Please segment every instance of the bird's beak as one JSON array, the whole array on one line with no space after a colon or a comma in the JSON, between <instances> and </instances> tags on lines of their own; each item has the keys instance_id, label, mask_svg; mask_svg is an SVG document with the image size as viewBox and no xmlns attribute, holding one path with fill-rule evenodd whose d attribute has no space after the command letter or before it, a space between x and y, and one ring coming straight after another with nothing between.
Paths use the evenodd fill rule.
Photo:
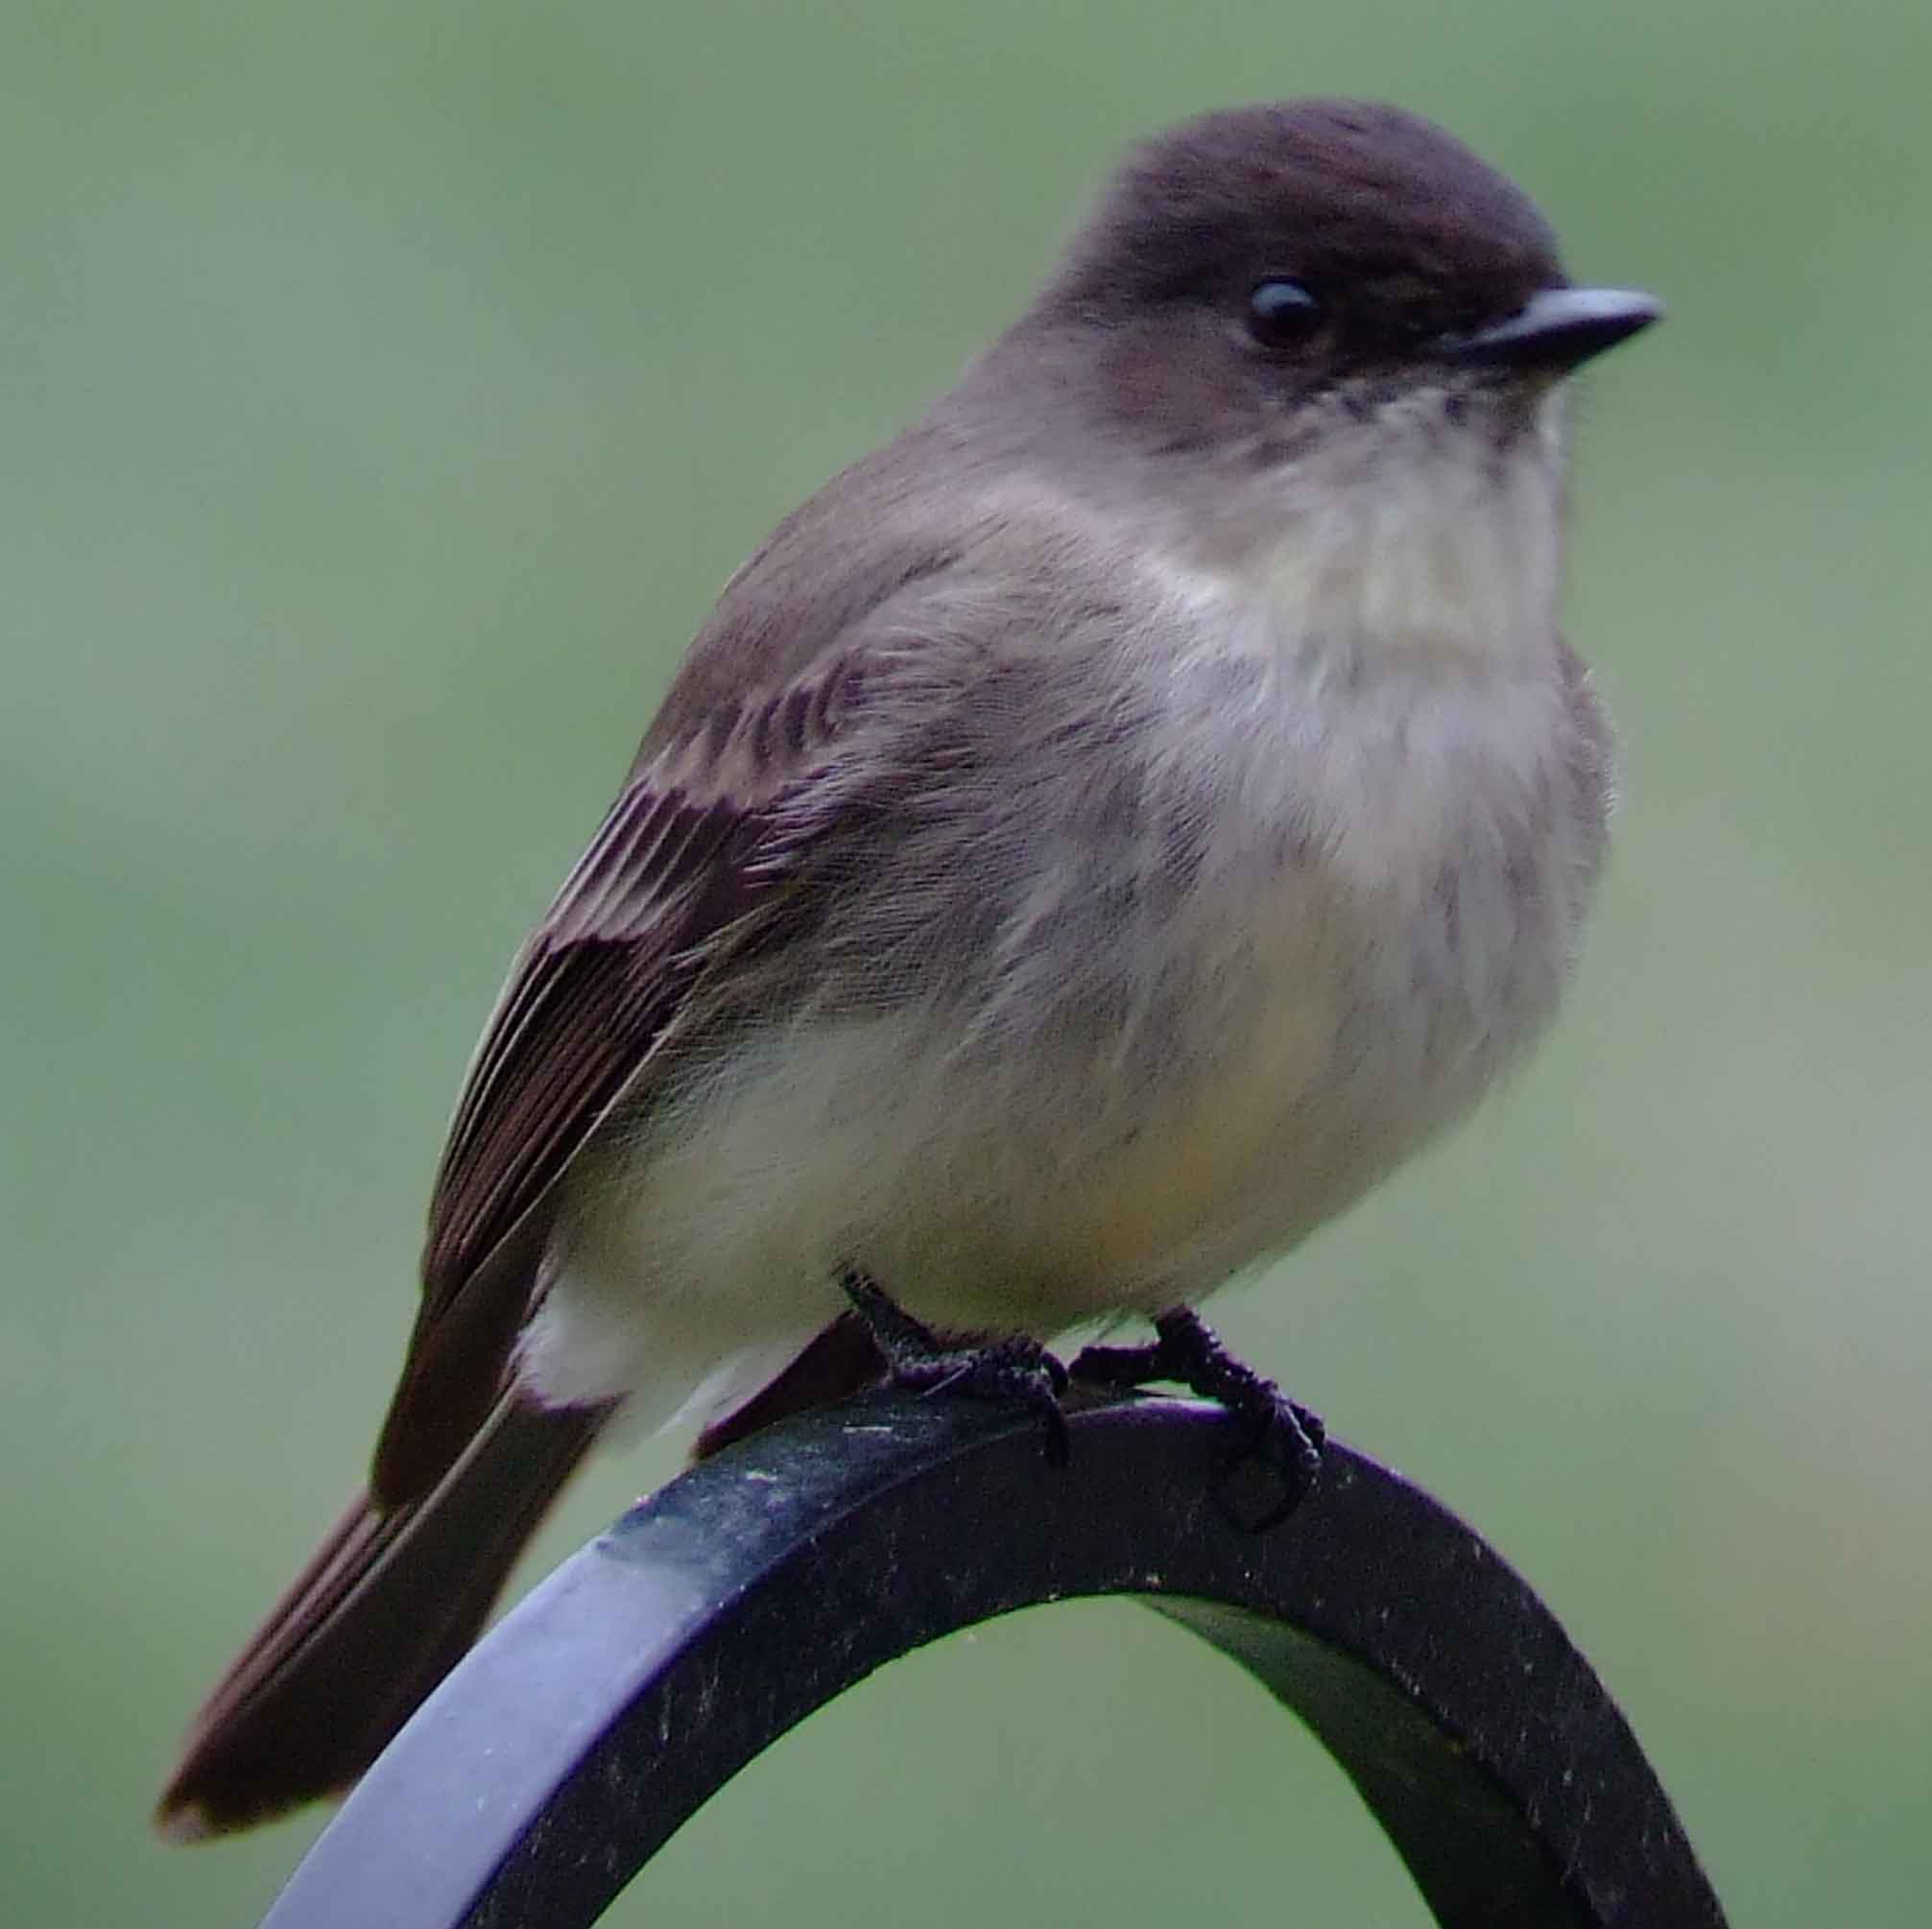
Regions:
<instances>
[{"instance_id":1,"label":"bird's beak","mask_svg":"<svg viewBox=\"0 0 1932 1929\"><path fill-rule=\"evenodd\" d=\"M1647 294L1630 290L1562 287L1538 291L1520 310L1499 322L1469 333L1444 338L1439 346L1447 359L1467 366L1564 373L1636 333L1659 318L1663 306Z\"/></svg>"}]
</instances>

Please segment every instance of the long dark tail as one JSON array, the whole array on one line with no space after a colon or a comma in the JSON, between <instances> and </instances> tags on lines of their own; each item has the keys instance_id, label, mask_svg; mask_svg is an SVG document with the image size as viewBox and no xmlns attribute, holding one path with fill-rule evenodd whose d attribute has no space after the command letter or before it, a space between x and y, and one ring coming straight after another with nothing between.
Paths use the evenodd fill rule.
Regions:
<instances>
[{"instance_id":1,"label":"long dark tail","mask_svg":"<svg viewBox=\"0 0 1932 1929\"><path fill-rule=\"evenodd\" d=\"M613 1409L544 1409L505 1395L454 1466L421 1498L381 1512L360 1493L214 1690L196 1718L156 1812L157 1826L174 1841L193 1841L246 1827L352 1785L471 1645L522 1548ZM700 1436L699 1458L791 1414L845 1397L878 1377L884 1365L862 1324L846 1313L821 1332L775 1380Z\"/></svg>"},{"instance_id":2,"label":"long dark tail","mask_svg":"<svg viewBox=\"0 0 1932 1929\"><path fill-rule=\"evenodd\" d=\"M247 1826L353 1783L472 1643L518 1554L608 1417L608 1409L543 1410L505 1397L463 1457L425 1498L379 1515L360 1494L202 1707L157 1809L157 1826L174 1840L193 1840Z\"/></svg>"}]
</instances>

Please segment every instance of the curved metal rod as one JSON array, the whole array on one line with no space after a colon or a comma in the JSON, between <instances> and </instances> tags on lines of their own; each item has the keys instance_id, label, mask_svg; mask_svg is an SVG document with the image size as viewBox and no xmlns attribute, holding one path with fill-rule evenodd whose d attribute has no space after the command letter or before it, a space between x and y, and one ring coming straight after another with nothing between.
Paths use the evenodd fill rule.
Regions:
<instances>
[{"instance_id":1,"label":"curved metal rod","mask_svg":"<svg viewBox=\"0 0 1932 1929\"><path fill-rule=\"evenodd\" d=\"M1071 1466L1046 1465L1035 1422L970 1402L880 1393L762 1433L675 1480L559 1568L476 1648L364 1778L270 1911L265 1929L402 1929L590 1923L678 1826L753 1754L887 1659L1018 1606L1105 1594L1134 1594L1231 1655L1306 1722L1356 1784L1443 1925L1480 1929L1710 1929L1724 1918L1668 1800L1609 1695L1537 1596L1484 1541L1427 1494L1336 1441L1314 1494L1284 1525L1258 1536L1242 1530L1222 1481L1229 1429L1217 1408L1170 1399L1114 1399L1073 1414Z\"/></svg>"}]
</instances>

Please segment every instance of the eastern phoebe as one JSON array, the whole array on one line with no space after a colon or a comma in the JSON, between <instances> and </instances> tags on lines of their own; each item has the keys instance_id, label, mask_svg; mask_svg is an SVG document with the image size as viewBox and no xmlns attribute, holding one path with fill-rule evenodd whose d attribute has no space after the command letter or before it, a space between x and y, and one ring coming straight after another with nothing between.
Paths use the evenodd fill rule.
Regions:
<instances>
[{"instance_id":1,"label":"eastern phoebe","mask_svg":"<svg viewBox=\"0 0 1932 1929\"><path fill-rule=\"evenodd\" d=\"M1612 748L1586 670L1557 631L1565 375L1657 317L1646 296L1570 284L1548 227L1521 192L1429 123L1385 106L1316 101L1209 114L1133 153L1029 309L919 421L798 510L736 575L691 649L608 818L516 964L469 1072L431 1203L421 1307L369 1486L203 1709L159 1815L182 1838L240 1826L351 1782L471 1641L521 1544L606 1419L704 1418L704 1446L893 1369L1051 1403L1062 1376L1038 1341L1096 1317L1163 1316L1141 1369L1174 1369L1252 1405L1273 1391L1228 1363L1186 1310L1237 1269L1292 1246L1472 1105L1552 1015L1605 847ZM1277 1404L1287 1471L1306 1473L1307 1417Z\"/></svg>"}]
</instances>

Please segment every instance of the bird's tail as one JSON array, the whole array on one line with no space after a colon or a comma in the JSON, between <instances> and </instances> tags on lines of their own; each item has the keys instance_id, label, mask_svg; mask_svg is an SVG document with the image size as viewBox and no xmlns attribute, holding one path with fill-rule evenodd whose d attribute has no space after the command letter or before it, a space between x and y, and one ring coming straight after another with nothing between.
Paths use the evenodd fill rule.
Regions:
<instances>
[{"instance_id":1,"label":"bird's tail","mask_svg":"<svg viewBox=\"0 0 1932 1929\"><path fill-rule=\"evenodd\" d=\"M195 1840L250 1825L310 1799L342 1791L357 1778L471 1645L523 1546L609 1416L610 1409L541 1409L506 1395L459 1462L425 1497L381 1514L360 1494L202 1707L157 1809L157 1826L173 1840Z\"/></svg>"}]
</instances>

